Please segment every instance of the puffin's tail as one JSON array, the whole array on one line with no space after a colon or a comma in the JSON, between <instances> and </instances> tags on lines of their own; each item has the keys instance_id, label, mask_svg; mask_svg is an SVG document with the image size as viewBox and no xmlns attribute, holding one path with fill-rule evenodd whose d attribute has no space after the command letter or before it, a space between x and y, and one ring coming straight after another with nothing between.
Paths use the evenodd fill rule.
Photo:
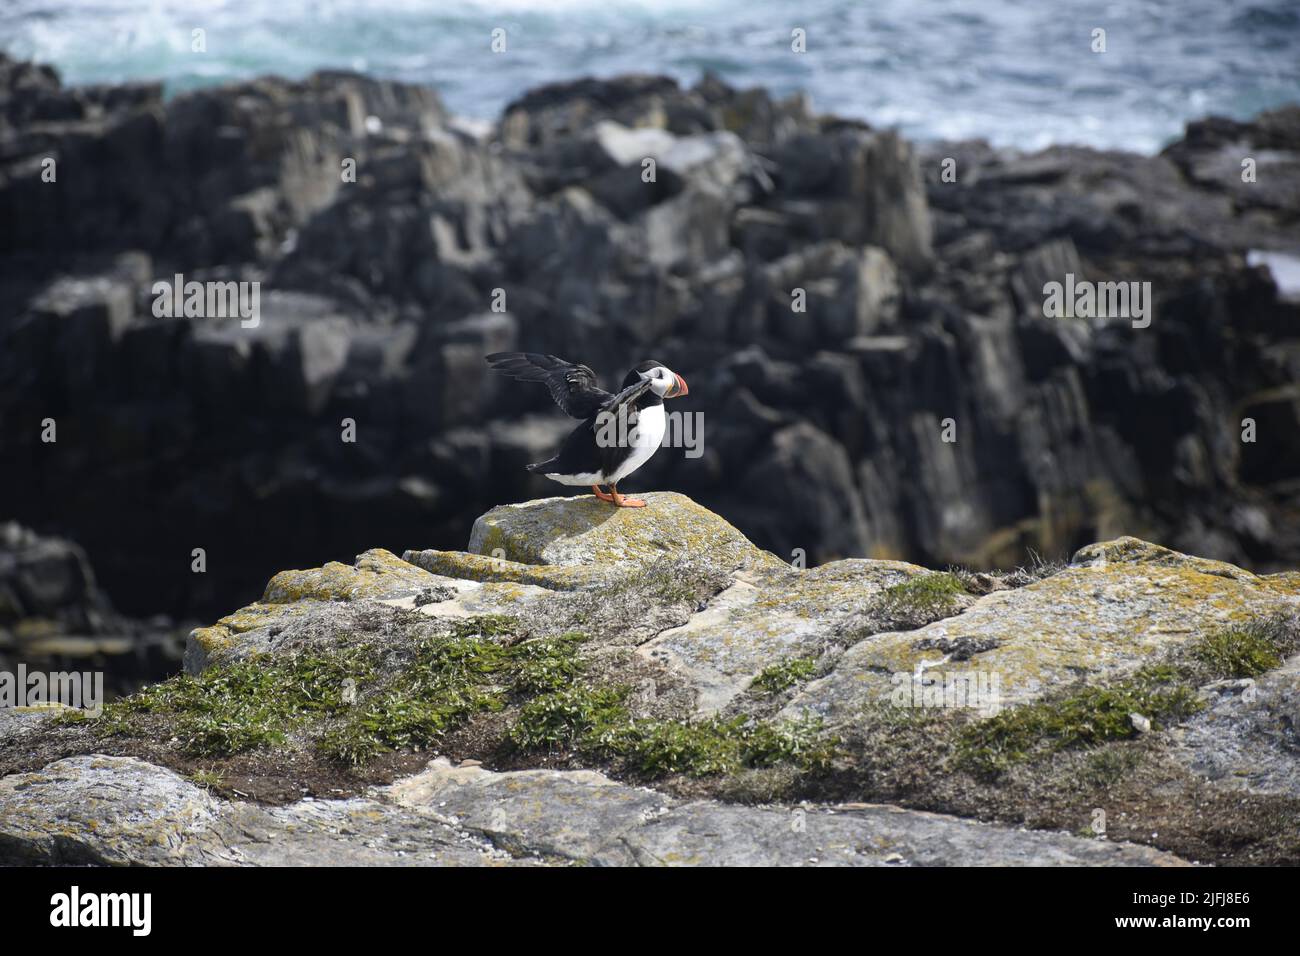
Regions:
<instances>
[{"instance_id":1,"label":"puffin's tail","mask_svg":"<svg viewBox=\"0 0 1300 956\"><path fill-rule=\"evenodd\" d=\"M540 462L526 465L526 470L535 474L545 474L547 471L554 470L555 458Z\"/></svg>"}]
</instances>

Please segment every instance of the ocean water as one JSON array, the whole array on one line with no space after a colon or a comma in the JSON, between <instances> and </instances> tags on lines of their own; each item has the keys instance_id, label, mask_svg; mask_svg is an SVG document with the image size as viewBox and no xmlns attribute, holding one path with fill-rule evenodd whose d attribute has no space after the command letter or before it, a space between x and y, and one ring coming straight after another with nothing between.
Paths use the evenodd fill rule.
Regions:
<instances>
[{"instance_id":1,"label":"ocean water","mask_svg":"<svg viewBox=\"0 0 1300 956\"><path fill-rule=\"evenodd\" d=\"M894 127L917 139L983 137L998 145L1036 148L1055 142L1152 152L1179 135L1185 122L1212 112L1243 118L1285 102L1300 101L1300 0L799 0L354 0L5 0L0 7L0 50L54 64L72 84L160 78L171 92L268 73L299 77L319 68L351 68L437 87L451 108L469 116L491 119L512 99L537 84L581 76L662 71L690 84L709 68L734 84L810 93L815 108ZM807 53L791 52L791 30L806 30ZM206 53L191 52L191 30L206 30ZM505 29L506 52L491 52L492 30ZM1106 53L1091 51L1095 29L1105 29Z\"/></svg>"}]
</instances>

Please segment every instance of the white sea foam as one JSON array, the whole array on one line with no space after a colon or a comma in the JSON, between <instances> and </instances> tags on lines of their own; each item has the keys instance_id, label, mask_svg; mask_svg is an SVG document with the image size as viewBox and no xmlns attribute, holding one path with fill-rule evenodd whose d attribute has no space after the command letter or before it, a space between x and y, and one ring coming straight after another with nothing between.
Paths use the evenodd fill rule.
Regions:
<instances>
[{"instance_id":1,"label":"white sea foam","mask_svg":"<svg viewBox=\"0 0 1300 956\"><path fill-rule=\"evenodd\" d=\"M998 145L1032 148L1058 142L1152 151L1180 134L1184 122L1212 112L1241 117L1300 97L1300 11L1291 0L1258 0L1244 7L1213 0L1161 0L1119 5L1103 0L1062 3L950 0L805 0L797 5L771 0L374 0L356 4L332 0L68 0L11 0L0 6L0 47L15 55L53 62L71 83L163 79L169 92L267 73L301 76L317 68L361 68L383 76L436 85L454 111L486 120L531 86L582 75L609 76L625 72L666 72L690 84L708 67L739 86L764 85L779 94L808 91L819 109L892 126L920 139L983 137ZM490 53L491 30L507 30L508 53ZM806 29L808 53L791 53L790 30ZM207 52L190 52L191 29L205 29ZM1107 30L1107 52L1092 52L1091 34L1097 27Z\"/></svg>"}]
</instances>

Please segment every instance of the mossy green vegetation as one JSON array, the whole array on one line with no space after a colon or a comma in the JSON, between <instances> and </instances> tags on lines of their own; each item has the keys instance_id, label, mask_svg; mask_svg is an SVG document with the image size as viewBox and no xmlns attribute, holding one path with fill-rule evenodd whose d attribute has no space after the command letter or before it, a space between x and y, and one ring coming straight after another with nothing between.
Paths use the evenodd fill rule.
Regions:
<instances>
[{"instance_id":1,"label":"mossy green vegetation","mask_svg":"<svg viewBox=\"0 0 1300 956\"><path fill-rule=\"evenodd\" d=\"M810 770L828 767L836 742L821 732L820 722L774 724L743 717L689 721L634 718L627 704L629 688L595 683L580 652L587 637L577 633L531 638L509 617L485 616L453 622L449 632L418 634L396 645L361 644L331 653L300 652L258 656L214 667L197 677L178 676L109 706L100 729L105 733L138 738L163 733L176 738L183 753L195 757L226 757L259 749L304 745L335 764L360 768L387 752L426 749L477 715L512 709L507 742L516 752L549 752L565 749L597 762L615 762L646 779L673 774L704 776L784 765ZM807 673L812 662L785 662L781 678Z\"/></svg>"},{"instance_id":2,"label":"mossy green vegetation","mask_svg":"<svg viewBox=\"0 0 1300 956\"><path fill-rule=\"evenodd\" d=\"M1281 617L1271 617L1213 631L1195 639L1165 660L1142 667L1131 676L1107 684L1064 691L965 726L956 738L956 764L977 773L996 774L1014 765L1064 750L1087 748L1139 735L1130 715L1137 714L1150 719L1155 729L1182 721L1205 707L1197 687L1216 680L1257 676L1280 665L1284 657L1300 649L1300 638L1294 621ZM1099 777L1115 774L1125 759L1113 752L1094 767Z\"/></svg>"},{"instance_id":3,"label":"mossy green vegetation","mask_svg":"<svg viewBox=\"0 0 1300 956\"><path fill-rule=\"evenodd\" d=\"M455 621L449 633L423 635L392 649L365 644L330 652L304 652L257 656L214 667L197 677L180 675L113 703L105 709L100 731L115 736L139 737L157 733L160 728L177 739L183 754L202 757L225 757L254 750L285 745L294 734L307 737L324 756L357 767L390 750L426 747L473 715L503 708L511 698L550 691L573 679L582 669L576 653L584 638L578 634L523 640L518 624L508 616L490 615Z\"/></svg>"},{"instance_id":4,"label":"mossy green vegetation","mask_svg":"<svg viewBox=\"0 0 1300 956\"><path fill-rule=\"evenodd\" d=\"M254 657L209 670L197 677L180 675L105 706L102 729L113 735L138 736L149 733L151 724L145 717L162 718L184 752L193 756L225 756L284 743L289 733L312 718L320 718L337 713L345 707L344 688L348 679L360 682L372 676L378 657L373 651L357 648L323 654L309 653L272 657Z\"/></svg>"},{"instance_id":5,"label":"mossy green vegetation","mask_svg":"<svg viewBox=\"0 0 1300 956\"><path fill-rule=\"evenodd\" d=\"M1152 720L1154 726L1187 718L1202 706L1194 688L1179 681L1176 669L1163 665L1140 669L1133 677L1104 686L1084 687L1068 693L1015 707L965 727L958 738L957 764L978 773L995 773L1034 757L1137 736L1130 714L1139 714Z\"/></svg>"},{"instance_id":6,"label":"mossy green vegetation","mask_svg":"<svg viewBox=\"0 0 1300 956\"><path fill-rule=\"evenodd\" d=\"M395 677L378 692L368 695L338 723L327 730L317 744L319 752L340 763L361 766L388 750L423 749L476 714L501 710L512 701L565 686L584 670L577 651L585 638L578 634L514 641L516 625L509 618L483 617L456 623L451 634L418 639Z\"/></svg>"},{"instance_id":7,"label":"mossy green vegetation","mask_svg":"<svg viewBox=\"0 0 1300 956\"><path fill-rule=\"evenodd\" d=\"M962 607L959 597L967 592L957 576L950 572L917 575L884 590L879 598L879 608L898 626L918 627L936 620L956 614Z\"/></svg>"},{"instance_id":8,"label":"mossy green vegetation","mask_svg":"<svg viewBox=\"0 0 1300 956\"><path fill-rule=\"evenodd\" d=\"M1294 649L1294 640L1284 622L1277 619L1253 621L1243 625L1216 631L1195 642L1191 649L1191 657L1211 670L1217 678L1243 678L1254 677L1281 665L1283 656Z\"/></svg>"},{"instance_id":9,"label":"mossy green vegetation","mask_svg":"<svg viewBox=\"0 0 1300 956\"><path fill-rule=\"evenodd\" d=\"M816 658L810 657L787 658L765 667L754 679L751 685L769 694L778 694L812 676L817 668Z\"/></svg>"},{"instance_id":10,"label":"mossy green vegetation","mask_svg":"<svg viewBox=\"0 0 1300 956\"><path fill-rule=\"evenodd\" d=\"M744 716L686 721L632 718L624 704L628 689L579 686L540 696L524 706L510 732L511 739L521 750L542 750L566 747L599 760L613 760L647 780L677 774L700 777L787 764L808 772L829 768L838 741L822 731L820 719L778 723L756 720Z\"/></svg>"},{"instance_id":11,"label":"mossy green vegetation","mask_svg":"<svg viewBox=\"0 0 1300 956\"><path fill-rule=\"evenodd\" d=\"M578 685L538 696L524 705L510 731L510 739L523 750L546 750L581 744L593 739L608 728L627 721L628 713L624 703L627 693L626 688L600 688Z\"/></svg>"}]
</instances>

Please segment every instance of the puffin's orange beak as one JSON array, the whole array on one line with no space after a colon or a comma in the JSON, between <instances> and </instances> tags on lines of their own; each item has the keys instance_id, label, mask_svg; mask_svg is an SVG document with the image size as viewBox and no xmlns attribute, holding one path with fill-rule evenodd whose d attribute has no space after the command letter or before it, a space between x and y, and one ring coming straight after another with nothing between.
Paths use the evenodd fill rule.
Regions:
<instances>
[{"instance_id":1,"label":"puffin's orange beak","mask_svg":"<svg viewBox=\"0 0 1300 956\"><path fill-rule=\"evenodd\" d=\"M668 397L680 397L689 394L689 390L686 382L681 376L674 373L675 383L674 389Z\"/></svg>"}]
</instances>

